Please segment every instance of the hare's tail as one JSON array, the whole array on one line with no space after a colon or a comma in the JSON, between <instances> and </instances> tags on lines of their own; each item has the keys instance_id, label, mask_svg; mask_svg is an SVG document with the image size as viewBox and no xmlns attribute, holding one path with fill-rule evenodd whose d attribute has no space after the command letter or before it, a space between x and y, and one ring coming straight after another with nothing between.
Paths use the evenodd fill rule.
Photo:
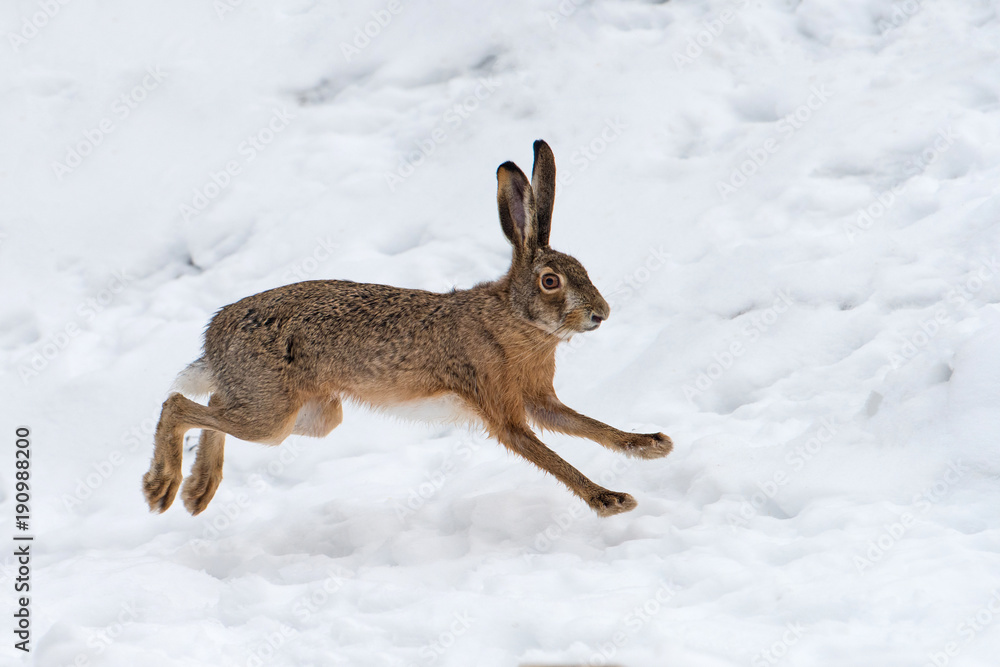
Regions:
<instances>
[{"instance_id":1,"label":"hare's tail","mask_svg":"<svg viewBox=\"0 0 1000 667\"><path fill-rule=\"evenodd\" d=\"M177 392L190 397L206 396L217 390L213 372L204 356L188 365L176 378L171 388L170 392Z\"/></svg>"}]
</instances>

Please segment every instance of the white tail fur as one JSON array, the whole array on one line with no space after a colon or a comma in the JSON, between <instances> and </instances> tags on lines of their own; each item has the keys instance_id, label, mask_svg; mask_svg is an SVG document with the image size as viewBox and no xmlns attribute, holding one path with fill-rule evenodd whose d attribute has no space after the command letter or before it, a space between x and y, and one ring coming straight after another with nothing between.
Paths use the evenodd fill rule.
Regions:
<instances>
[{"instance_id":1,"label":"white tail fur","mask_svg":"<svg viewBox=\"0 0 1000 667\"><path fill-rule=\"evenodd\" d=\"M216 388L212 372L205 357L201 357L187 366L176 378L171 388L171 392L177 392L190 397L206 396L214 392Z\"/></svg>"}]
</instances>

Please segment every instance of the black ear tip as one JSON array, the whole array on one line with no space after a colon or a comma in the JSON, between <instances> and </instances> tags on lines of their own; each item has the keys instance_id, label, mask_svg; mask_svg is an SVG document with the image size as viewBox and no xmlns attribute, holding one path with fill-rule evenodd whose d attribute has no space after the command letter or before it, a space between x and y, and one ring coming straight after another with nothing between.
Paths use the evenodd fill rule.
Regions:
<instances>
[{"instance_id":1,"label":"black ear tip","mask_svg":"<svg viewBox=\"0 0 1000 667\"><path fill-rule=\"evenodd\" d=\"M500 173L505 171L511 174L514 182L521 182L519 181L527 182L527 179L519 167L513 161L507 161L499 166L497 172L497 177L499 180Z\"/></svg>"},{"instance_id":2,"label":"black ear tip","mask_svg":"<svg viewBox=\"0 0 1000 667\"><path fill-rule=\"evenodd\" d=\"M546 142L542 139L534 140L533 146L534 154L536 158L540 151L543 147L551 150Z\"/></svg>"},{"instance_id":3,"label":"black ear tip","mask_svg":"<svg viewBox=\"0 0 1000 667\"><path fill-rule=\"evenodd\" d=\"M519 169L516 164L511 161L507 161L500 165L497 170L497 174L499 177L500 172L505 170L512 171L516 173Z\"/></svg>"}]
</instances>

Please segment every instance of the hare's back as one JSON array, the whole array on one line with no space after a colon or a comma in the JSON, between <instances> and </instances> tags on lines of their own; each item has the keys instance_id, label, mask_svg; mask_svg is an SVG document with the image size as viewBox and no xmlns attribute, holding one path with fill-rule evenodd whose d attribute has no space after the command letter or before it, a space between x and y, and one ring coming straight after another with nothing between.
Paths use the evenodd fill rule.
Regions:
<instances>
[{"instance_id":1,"label":"hare's back","mask_svg":"<svg viewBox=\"0 0 1000 667\"><path fill-rule=\"evenodd\" d=\"M278 367L285 366L294 358L337 355L340 351L352 350L354 354L379 352L381 348L398 346L408 340L424 336L442 320L450 309L448 295L384 285L332 280L322 280L296 283L259 293L223 307L212 320L206 332L205 347L206 356L215 368L235 362Z\"/></svg>"},{"instance_id":2,"label":"hare's back","mask_svg":"<svg viewBox=\"0 0 1000 667\"><path fill-rule=\"evenodd\" d=\"M445 295L419 290L408 289L385 285L333 280L321 280L296 283L276 288L247 297L222 308L210 323L208 333L225 331L227 335L252 334L259 331L299 329L306 325L314 325L328 334L343 330L362 329L370 333L378 329L408 321L420 320L441 308Z\"/></svg>"}]
</instances>

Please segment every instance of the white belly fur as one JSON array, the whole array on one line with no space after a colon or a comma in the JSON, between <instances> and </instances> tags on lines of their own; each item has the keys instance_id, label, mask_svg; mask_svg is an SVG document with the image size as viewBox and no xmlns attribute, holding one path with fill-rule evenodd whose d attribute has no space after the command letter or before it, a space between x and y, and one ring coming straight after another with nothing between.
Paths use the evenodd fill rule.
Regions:
<instances>
[{"instance_id":1,"label":"white belly fur","mask_svg":"<svg viewBox=\"0 0 1000 667\"><path fill-rule=\"evenodd\" d=\"M477 426L482 423L480 418L457 396L453 394L447 394L442 396L428 399L421 399L373 406L379 411L400 418L415 421L438 423L451 423L468 424Z\"/></svg>"}]
</instances>

